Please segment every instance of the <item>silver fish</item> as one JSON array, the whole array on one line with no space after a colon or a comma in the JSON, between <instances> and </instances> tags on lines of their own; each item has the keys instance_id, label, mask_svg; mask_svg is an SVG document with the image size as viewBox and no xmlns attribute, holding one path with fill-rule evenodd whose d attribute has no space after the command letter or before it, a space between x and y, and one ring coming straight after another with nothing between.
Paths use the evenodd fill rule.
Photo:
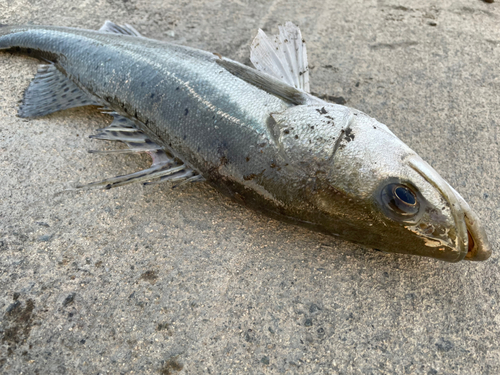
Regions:
<instances>
[{"instance_id":1,"label":"silver fish","mask_svg":"<svg viewBox=\"0 0 500 375\"><path fill-rule=\"evenodd\" d=\"M310 94L306 48L299 29L290 22L280 28L280 34L271 39L260 30L252 45L251 59L256 70L216 54L145 38L129 25L120 26L107 21L99 31L39 26L0 26L0 49L14 51L37 57L45 61L25 93L19 112L20 117L34 117L77 106L97 105L113 116L113 123L96 134L94 138L126 142L128 148L110 152L148 152L152 157L151 168L87 185L78 188L113 187L135 182L152 183L167 181L181 183L205 180L223 193L268 215L384 251L432 257L451 262L487 259L491 253L490 245L477 216L459 194L432 168L382 124L358 110L324 101Z\"/></svg>"}]
</instances>

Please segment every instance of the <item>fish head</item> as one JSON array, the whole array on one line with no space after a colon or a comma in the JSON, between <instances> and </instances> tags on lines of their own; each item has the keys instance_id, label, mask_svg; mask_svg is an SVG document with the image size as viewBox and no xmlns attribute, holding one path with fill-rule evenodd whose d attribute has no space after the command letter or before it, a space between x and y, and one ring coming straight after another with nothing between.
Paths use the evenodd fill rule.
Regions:
<instances>
[{"instance_id":1,"label":"fish head","mask_svg":"<svg viewBox=\"0 0 500 375\"><path fill-rule=\"evenodd\" d=\"M466 260L485 260L491 255L491 249L484 231L477 216L461 196L428 164L381 123L359 111L342 106L330 104L323 106L299 106L288 109L282 116L275 116L278 142L290 163L302 177L305 187L301 194L302 199L307 201L308 210L302 219L320 227L322 231L348 239L379 250L432 257L452 262Z\"/></svg>"}]
</instances>

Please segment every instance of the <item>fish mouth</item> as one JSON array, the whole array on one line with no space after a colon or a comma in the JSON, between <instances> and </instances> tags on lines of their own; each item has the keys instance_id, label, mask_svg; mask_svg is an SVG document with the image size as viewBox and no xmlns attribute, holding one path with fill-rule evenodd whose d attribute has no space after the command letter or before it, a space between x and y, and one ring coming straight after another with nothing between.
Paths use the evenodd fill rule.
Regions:
<instances>
[{"instance_id":1,"label":"fish mouth","mask_svg":"<svg viewBox=\"0 0 500 375\"><path fill-rule=\"evenodd\" d=\"M456 246L458 252L456 262L463 259L473 261L483 261L488 259L491 255L492 251L485 232L480 224L480 220L460 194L447 183L430 165L418 157L409 159L409 165L428 182L440 191L445 200L449 203L457 232Z\"/></svg>"},{"instance_id":2,"label":"fish mouth","mask_svg":"<svg viewBox=\"0 0 500 375\"><path fill-rule=\"evenodd\" d=\"M450 186L451 189L457 198L464 212L464 219L466 224L468 239L468 251L464 259L472 261L482 261L486 260L491 256L492 250L483 227L480 225L480 221L478 217L458 192Z\"/></svg>"}]
</instances>

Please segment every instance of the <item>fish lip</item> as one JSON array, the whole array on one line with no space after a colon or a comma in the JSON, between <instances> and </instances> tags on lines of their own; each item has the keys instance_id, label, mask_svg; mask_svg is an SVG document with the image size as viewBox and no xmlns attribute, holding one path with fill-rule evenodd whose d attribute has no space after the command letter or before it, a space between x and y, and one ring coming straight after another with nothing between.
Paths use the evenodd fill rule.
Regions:
<instances>
[{"instance_id":1,"label":"fish lip","mask_svg":"<svg viewBox=\"0 0 500 375\"><path fill-rule=\"evenodd\" d=\"M444 199L448 202L455 225L457 236L455 240L455 245L457 254L456 258L451 260L453 262L457 262L465 258L468 252L468 231L465 219L464 204L468 206L463 199L459 200L459 195L431 166L418 156L409 158L408 162L411 168L421 175L424 179L436 188L442 195Z\"/></svg>"},{"instance_id":2,"label":"fish lip","mask_svg":"<svg viewBox=\"0 0 500 375\"><path fill-rule=\"evenodd\" d=\"M491 256L492 252L491 246L488 240L484 229L480 224L479 218L457 191L450 186L451 189L457 198L464 212L464 219L466 224L467 230L473 241L472 248L468 242L468 251L464 259L471 261L482 261L486 260Z\"/></svg>"}]
</instances>

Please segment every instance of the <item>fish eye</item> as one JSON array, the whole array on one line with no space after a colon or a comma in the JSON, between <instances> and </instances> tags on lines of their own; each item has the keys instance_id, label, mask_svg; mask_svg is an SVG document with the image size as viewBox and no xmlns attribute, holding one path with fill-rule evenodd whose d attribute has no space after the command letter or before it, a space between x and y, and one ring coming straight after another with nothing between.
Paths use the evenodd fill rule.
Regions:
<instances>
[{"instance_id":1,"label":"fish eye","mask_svg":"<svg viewBox=\"0 0 500 375\"><path fill-rule=\"evenodd\" d=\"M407 217L413 216L419 212L419 204L416 193L408 186L401 184L392 183L387 185L381 191L381 202L393 212L399 215Z\"/></svg>"}]
</instances>

